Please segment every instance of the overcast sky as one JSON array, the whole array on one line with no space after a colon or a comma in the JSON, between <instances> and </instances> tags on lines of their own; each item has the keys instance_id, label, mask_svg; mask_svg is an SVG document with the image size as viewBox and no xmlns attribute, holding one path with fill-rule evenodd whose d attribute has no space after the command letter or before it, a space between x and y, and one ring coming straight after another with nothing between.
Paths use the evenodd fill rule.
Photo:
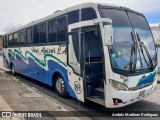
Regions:
<instances>
[{"instance_id":1,"label":"overcast sky","mask_svg":"<svg viewBox=\"0 0 160 120\"><path fill-rule=\"evenodd\" d=\"M58 10L62 10L68 7L78 4L88 2L92 2L107 3L125 6L140 12L144 13L150 23L160 23L160 0L0 0L0 34L2 34L12 29L13 28L18 27L32 21L46 16Z\"/></svg>"}]
</instances>

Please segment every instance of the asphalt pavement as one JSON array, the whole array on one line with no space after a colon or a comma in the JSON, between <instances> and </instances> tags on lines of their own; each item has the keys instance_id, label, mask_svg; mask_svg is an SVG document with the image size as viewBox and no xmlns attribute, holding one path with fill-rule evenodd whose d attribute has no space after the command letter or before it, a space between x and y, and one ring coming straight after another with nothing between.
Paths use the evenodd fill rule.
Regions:
<instances>
[{"instance_id":1,"label":"asphalt pavement","mask_svg":"<svg viewBox=\"0 0 160 120\"><path fill-rule=\"evenodd\" d=\"M149 96L142 100L133 104L129 105L128 106L116 109L111 109L105 108L105 107L94 103L89 101L86 101L86 103L83 103L79 101L72 98L69 98L65 99L58 96L57 96L55 92L53 92L51 88L45 85L38 82L31 80L33 79L28 79L25 77L20 75L18 78L23 83L33 87L37 89L42 92L42 93L47 95L51 97L68 106L69 106L78 111L96 111L96 115L97 114L100 116L104 116L104 114L107 114L111 112L109 111L160 111L160 84L157 84L157 88L155 92ZM129 118L119 117L109 117L108 119L112 120L116 119L121 120L127 119L125 120L132 119L134 120L143 119L147 120L146 119L150 120L150 118L141 118L133 117ZM106 120L106 119L106 117L92 117L92 116L89 118L96 120ZM153 118L151 119L159 120L159 118Z\"/></svg>"}]
</instances>

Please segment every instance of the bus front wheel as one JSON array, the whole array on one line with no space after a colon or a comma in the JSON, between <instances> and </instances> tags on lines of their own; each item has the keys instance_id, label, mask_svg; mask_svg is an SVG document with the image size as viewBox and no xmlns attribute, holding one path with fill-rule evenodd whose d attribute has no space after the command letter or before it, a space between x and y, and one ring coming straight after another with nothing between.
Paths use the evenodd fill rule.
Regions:
<instances>
[{"instance_id":1,"label":"bus front wheel","mask_svg":"<svg viewBox=\"0 0 160 120\"><path fill-rule=\"evenodd\" d=\"M62 77L60 76L58 76L55 83L55 90L58 95L62 97L67 97L66 86L64 81Z\"/></svg>"}]
</instances>

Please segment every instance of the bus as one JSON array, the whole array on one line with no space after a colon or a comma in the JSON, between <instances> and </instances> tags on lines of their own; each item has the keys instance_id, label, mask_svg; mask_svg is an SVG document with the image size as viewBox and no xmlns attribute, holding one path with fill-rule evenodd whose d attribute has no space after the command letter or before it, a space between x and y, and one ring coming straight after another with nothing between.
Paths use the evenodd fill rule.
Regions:
<instances>
[{"instance_id":1,"label":"bus","mask_svg":"<svg viewBox=\"0 0 160 120\"><path fill-rule=\"evenodd\" d=\"M107 108L116 108L125 106L141 100L154 92L156 88L157 78L157 48L150 28L146 19L143 14L125 7L100 3L83 3L54 13L48 16L30 23L3 35L3 47L4 67L11 69L12 73L14 74L18 73L53 87L58 95L62 97L70 96L80 101L84 102L87 100L100 104Z\"/></svg>"}]
</instances>

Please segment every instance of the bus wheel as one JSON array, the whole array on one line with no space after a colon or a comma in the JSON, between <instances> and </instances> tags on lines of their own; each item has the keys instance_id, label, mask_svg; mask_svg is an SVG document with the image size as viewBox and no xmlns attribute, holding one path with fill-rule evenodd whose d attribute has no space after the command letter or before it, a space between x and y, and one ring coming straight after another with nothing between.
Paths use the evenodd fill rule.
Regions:
<instances>
[{"instance_id":1,"label":"bus wheel","mask_svg":"<svg viewBox=\"0 0 160 120\"><path fill-rule=\"evenodd\" d=\"M12 74L15 75L16 75L15 68L16 67L12 64L11 66Z\"/></svg>"},{"instance_id":2,"label":"bus wheel","mask_svg":"<svg viewBox=\"0 0 160 120\"><path fill-rule=\"evenodd\" d=\"M67 97L66 86L64 81L62 77L60 76L56 79L55 86L55 90L58 95L62 97Z\"/></svg>"}]
</instances>

